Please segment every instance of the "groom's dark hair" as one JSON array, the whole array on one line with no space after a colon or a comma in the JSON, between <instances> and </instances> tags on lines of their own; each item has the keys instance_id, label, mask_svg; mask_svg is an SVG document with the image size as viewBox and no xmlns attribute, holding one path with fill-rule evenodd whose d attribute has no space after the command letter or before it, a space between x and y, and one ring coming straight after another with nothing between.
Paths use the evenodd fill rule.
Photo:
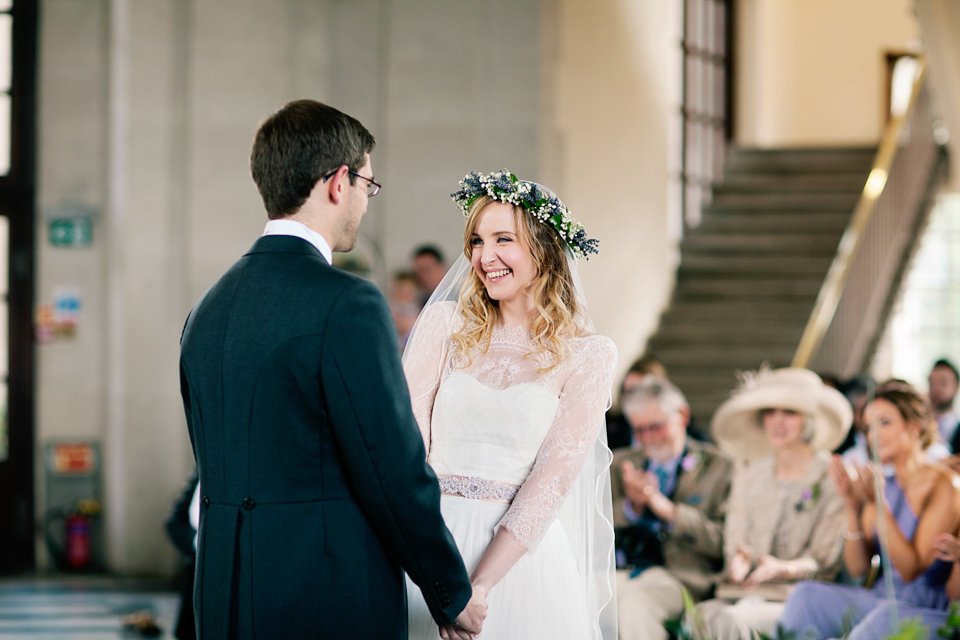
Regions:
<instances>
[{"instance_id":1,"label":"groom's dark hair","mask_svg":"<svg viewBox=\"0 0 960 640\"><path fill-rule=\"evenodd\" d=\"M345 164L352 171L358 171L364 165L364 155L371 152L375 145L374 137L359 121L337 109L313 100L302 99L286 104L262 123L255 136L250 162L252 176L260 192L270 219L281 218L295 213L306 200L317 181ZM355 175L348 174L351 184L355 184Z\"/></svg>"}]
</instances>

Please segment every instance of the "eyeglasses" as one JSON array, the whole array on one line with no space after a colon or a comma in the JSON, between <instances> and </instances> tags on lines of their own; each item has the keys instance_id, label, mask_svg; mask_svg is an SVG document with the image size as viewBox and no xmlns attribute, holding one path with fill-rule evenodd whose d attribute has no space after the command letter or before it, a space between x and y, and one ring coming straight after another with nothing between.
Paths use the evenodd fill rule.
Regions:
<instances>
[{"instance_id":1,"label":"eyeglasses","mask_svg":"<svg viewBox=\"0 0 960 640\"><path fill-rule=\"evenodd\" d=\"M663 431L667 426L667 422L659 422L646 425L638 425L632 427L632 432L638 436L648 433L653 434L657 434Z\"/></svg>"},{"instance_id":2,"label":"eyeglasses","mask_svg":"<svg viewBox=\"0 0 960 640\"><path fill-rule=\"evenodd\" d=\"M366 183L366 192L368 197L372 197L377 195L382 187L381 184L354 171L348 169L348 173L365 181ZM325 181L335 174L336 174L340 167L330 172L322 177L322 180Z\"/></svg>"}]
</instances>

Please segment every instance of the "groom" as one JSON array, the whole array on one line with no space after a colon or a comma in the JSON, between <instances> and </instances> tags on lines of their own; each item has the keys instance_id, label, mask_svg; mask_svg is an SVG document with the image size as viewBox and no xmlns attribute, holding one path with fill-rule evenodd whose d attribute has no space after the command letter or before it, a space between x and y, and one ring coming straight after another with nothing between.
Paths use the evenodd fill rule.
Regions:
<instances>
[{"instance_id":1,"label":"groom","mask_svg":"<svg viewBox=\"0 0 960 640\"><path fill-rule=\"evenodd\" d=\"M412 411L387 305L375 286L331 266L332 252L352 250L369 198L378 192L369 157L375 143L371 134L355 119L319 102L302 99L285 105L262 124L255 137L250 166L270 218L263 236L198 302L188 317L181 341L181 389L202 492L195 597L197 626L200 640L228 638L407 638L403 569L418 584L438 625L456 622L464 638L479 630L487 607L480 594L473 596L464 565L439 512L439 484L425 460L425 451Z\"/></svg>"}]
</instances>

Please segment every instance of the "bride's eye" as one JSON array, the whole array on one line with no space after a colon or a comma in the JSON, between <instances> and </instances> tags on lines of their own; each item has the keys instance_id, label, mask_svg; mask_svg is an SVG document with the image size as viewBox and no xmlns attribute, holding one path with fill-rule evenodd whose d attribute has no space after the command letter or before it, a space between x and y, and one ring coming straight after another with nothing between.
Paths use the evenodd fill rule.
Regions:
<instances>
[{"instance_id":1,"label":"bride's eye","mask_svg":"<svg viewBox=\"0 0 960 640\"><path fill-rule=\"evenodd\" d=\"M511 240L511 238L504 236L502 236L498 238L498 242L510 242Z\"/></svg>"},{"instance_id":2,"label":"bride's eye","mask_svg":"<svg viewBox=\"0 0 960 640\"><path fill-rule=\"evenodd\" d=\"M473 246L477 246L482 244L482 240L478 237L474 236L470 241L470 245Z\"/></svg>"}]
</instances>

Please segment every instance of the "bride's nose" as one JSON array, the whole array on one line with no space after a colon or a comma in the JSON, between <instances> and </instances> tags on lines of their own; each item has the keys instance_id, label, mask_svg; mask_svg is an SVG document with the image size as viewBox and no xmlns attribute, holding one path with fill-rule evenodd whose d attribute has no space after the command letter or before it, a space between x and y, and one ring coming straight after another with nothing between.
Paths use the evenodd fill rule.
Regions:
<instances>
[{"instance_id":1,"label":"bride's nose","mask_svg":"<svg viewBox=\"0 0 960 640\"><path fill-rule=\"evenodd\" d=\"M479 248L481 252L480 258L480 262L482 266L486 267L494 265L496 261L496 254L495 250L484 245Z\"/></svg>"}]
</instances>

